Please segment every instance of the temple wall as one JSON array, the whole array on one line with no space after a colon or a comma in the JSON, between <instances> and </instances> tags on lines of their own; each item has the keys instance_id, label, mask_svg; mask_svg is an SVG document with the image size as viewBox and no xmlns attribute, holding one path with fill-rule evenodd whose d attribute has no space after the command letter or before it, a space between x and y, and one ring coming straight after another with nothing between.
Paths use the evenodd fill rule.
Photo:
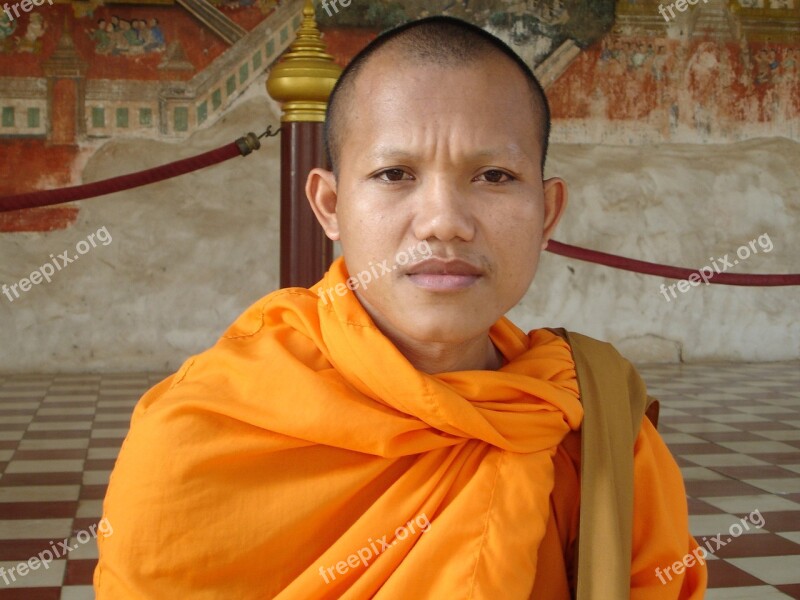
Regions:
<instances>
[{"instance_id":1,"label":"temple wall","mask_svg":"<svg viewBox=\"0 0 800 600\"><path fill-rule=\"evenodd\" d=\"M187 356L211 345L243 309L278 286L279 216L278 144L273 141L248 158L237 158L207 170L140 189L86 202L74 226L49 233L17 233L0 236L3 281L17 281L64 251L105 227L112 241L99 244L12 303L0 295L0 364L4 371L175 369ZM725 145L667 145L647 148L601 145L553 145L548 172L565 178L571 187L570 205L556 236L560 241L656 262L695 267L708 265L727 254L732 262L738 249L754 239L757 251L727 272L785 273L798 271L800 200L797 168L800 144L784 139L764 139ZM613 342L636 361L786 360L797 357L800 349L800 298L795 287L753 289L702 284L667 301L659 286L675 282L583 263L546 253L532 288L510 317L522 327L562 326ZM135 168L146 168L218 147L260 124L277 121L278 111L258 88L241 101L215 127L194 134L184 146L144 140L111 141L89 160L84 173L87 182L115 175L120 159Z\"/></svg>"},{"instance_id":2,"label":"temple wall","mask_svg":"<svg viewBox=\"0 0 800 600\"><path fill-rule=\"evenodd\" d=\"M720 145L681 144L654 146L572 145L558 144L553 147L548 175L564 177L571 189L568 208L555 237L565 243L657 263L731 273L797 273L800 269L800 143L785 139L774 138ZM557 324L612 342L634 361L707 361L720 360L767 361L791 359L800 356L800 294L797 287L751 288L701 283L663 291L661 286L677 285L676 281L632 273L546 254L528 297L512 313L513 319L528 328Z\"/></svg>"},{"instance_id":3,"label":"temple wall","mask_svg":"<svg viewBox=\"0 0 800 600\"><path fill-rule=\"evenodd\" d=\"M683 39L659 30L650 14L642 12L654 24L652 32L620 28L582 51L558 76L548 90L555 116L548 174L565 178L570 188L570 204L556 235L558 241L642 260L692 268L708 267L732 273L800 273L800 92L798 40L773 43L753 36L753 43ZM0 294L0 372L175 369L189 355L207 348L245 308L278 286L279 236L279 144L274 138L252 155L162 183L85 202L52 218L18 219L0 234L0 284L17 286L19 296ZM797 359L800 354L800 294L797 287L754 288L684 283L610 269L545 253L534 286L509 316L522 327L561 326L612 342L635 362L768 361ZM63 156L48 148L48 163L26 139L2 143L5 191L17 191L26 177L48 187L94 181L162 164L212 149L279 121L279 108L266 96L263 72L214 120L192 129L183 140L119 137L82 144ZM356 50L345 28L328 34L332 52L341 61ZM23 292L18 284L40 268L51 278ZM72 262L63 266L58 258L66 251Z\"/></svg>"}]
</instances>

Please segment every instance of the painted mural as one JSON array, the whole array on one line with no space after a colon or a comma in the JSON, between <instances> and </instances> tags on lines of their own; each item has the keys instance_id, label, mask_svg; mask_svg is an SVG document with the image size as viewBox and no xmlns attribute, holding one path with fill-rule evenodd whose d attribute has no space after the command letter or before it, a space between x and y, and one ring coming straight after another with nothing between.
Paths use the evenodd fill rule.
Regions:
<instances>
[{"instance_id":1,"label":"painted mural","mask_svg":"<svg viewBox=\"0 0 800 600\"><path fill-rule=\"evenodd\" d=\"M532 65L536 65L566 41L573 40L582 48L598 40L611 29L614 19L614 0L598 0L590 2L578 0L501 1L493 0L449 0L397 2L374 2L367 0L354 0L345 8L331 0L327 0L317 7L317 19L323 29L336 31L345 28L369 28L377 33L410 20L438 14L448 15L475 23L512 45L521 56Z\"/></svg>"},{"instance_id":2,"label":"painted mural","mask_svg":"<svg viewBox=\"0 0 800 600\"><path fill-rule=\"evenodd\" d=\"M555 141L627 143L685 142L690 143L724 143L760 137L782 136L800 141L800 7L792 1L710 0L689 11L660 14L659 8L668 3L639 0L620 1L613 31L581 54L548 90L556 117L561 124ZM602 131L597 124L607 124Z\"/></svg>"},{"instance_id":3,"label":"painted mural","mask_svg":"<svg viewBox=\"0 0 800 600\"><path fill-rule=\"evenodd\" d=\"M182 139L198 128L209 126L274 62L288 45L301 20L302 0L279 2L272 0L187 0L179 5L171 0L53 2L49 0L11 0L0 13L0 195L79 184L82 165L107 140L119 137ZM0 214L0 231L46 231L67 226L77 218L76 206L60 207Z\"/></svg>"},{"instance_id":4,"label":"painted mural","mask_svg":"<svg viewBox=\"0 0 800 600\"><path fill-rule=\"evenodd\" d=\"M320 4L316 13L333 51L343 65L366 41L355 46L347 41L359 31L377 32L411 19L434 14L446 14L471 21L502 38L534 68L547 89L554 115L554 141L570 143L597 143L724 142L778 135L800 140L800 4L794 0L705 0L692 5L661 0L621 0L609 2L450 0L438 2L372 2L353 0L349 7L335 11Z\"/></svg>"},{"instance_id":5,"label":"painted mural","mask_svg":"<svg viewBox=\"0 0 800 600\"><path fill-rule=\"evenodd\" d=\"M326 0L317 4L316 16L329 50L342 65L379 32L411 19L442 13L474 22L505 40L533 67L547 89L553 109L555 142L641 144L669 142L708 143L777 136L800 140L800 3L795 0L704 0L693 6L679 0L435 0L398 2L394 0ZM286 49L299 22L302 0L207 0L120 2L116 0L59 1L27 0L0 12L0 195L79 183L82 164L107 139L128 136L178 140L214 123L228 107ZM76 218L77 207L0 214L0 231L47 230L66 226Z\"/></svg>"}]
</instances>

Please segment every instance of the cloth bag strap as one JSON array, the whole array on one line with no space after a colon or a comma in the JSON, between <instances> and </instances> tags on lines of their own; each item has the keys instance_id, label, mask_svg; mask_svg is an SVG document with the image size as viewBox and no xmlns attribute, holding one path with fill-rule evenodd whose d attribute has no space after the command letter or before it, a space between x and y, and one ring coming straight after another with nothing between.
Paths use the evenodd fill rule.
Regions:
<instances>
[{"instance_id":1,"label":"cloth bag strap","mask_svg":"<svg viewBox=\"0 0 800 600\"><path fill-rule=\"evenodd\" d=\"M644 383L631 364L618 353L610 344L561 329L550 329L569 343L575 364L584 416L581 428L581 479L579 531L576 556L577 566L577 600L596 600L621 599L630 597L630 576L632 551L633 471L633 447L649 401Z\"/></svg>"}]
</instances>

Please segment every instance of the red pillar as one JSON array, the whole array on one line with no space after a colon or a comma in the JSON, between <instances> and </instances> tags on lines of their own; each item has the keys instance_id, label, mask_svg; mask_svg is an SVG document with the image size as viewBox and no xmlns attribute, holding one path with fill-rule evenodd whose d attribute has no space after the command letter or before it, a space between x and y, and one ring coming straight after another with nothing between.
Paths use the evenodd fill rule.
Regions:
<instances>
[{"instance_id":1,"label":"red pillar","mask_svg":"<svg viewBox=\"0 0 800 600\"><path fill-rule=\"evenodd\" d=\"M305 187L308 174L313 168L326 166L323 148L323 128L329 96L342 70L326 52L314 16L314 8L311 0L306 0L303 12L304 18L296 38L285 57L273 68L267 82L268 93L282 104L281 155L281 230L280 287L310 287L321 278L333 260L333 245L319 225L306 197Z\"/></svg>"},{"instance_id":2,"label":"red pillar","mask_svg":"<svg viewBox=\"0 0 800 600\"><path fill-rule=\"evenodd\" d=\"M308 173L314 168L325 165L323 146L322 123L308 122L282 123L281 138L281 258L280 287L310 287L321 278L333 259L333 245L320 226L307 200L305 189Z\"/></svg>"}]
</instances>

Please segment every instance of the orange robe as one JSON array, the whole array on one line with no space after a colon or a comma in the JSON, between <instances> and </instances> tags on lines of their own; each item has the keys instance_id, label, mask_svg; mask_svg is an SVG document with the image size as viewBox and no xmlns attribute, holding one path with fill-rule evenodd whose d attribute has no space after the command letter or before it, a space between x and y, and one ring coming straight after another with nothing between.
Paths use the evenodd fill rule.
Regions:
<instances>
[{"instance_id":1,"label":"orange robe","mask_svg":"<svg viewBox=\"0 0 800 600\"><path fill-rule=\"evenodd\" d=\"M465 371L428 375L416 370L371 321L352 292L323 302L310 290L291 288L272 293L243 313L213 348L186 361L179 371L150 390L138 404L111 477L103 511L114 533L98 540L100 556L93 580L98 600L169 598L200 600L213 599L420 598L569 599L579 511L580 426L583 415L571 352L566 342L545 329L525 334L503 317L491 328L490 337L507 361L498 371ZM635 497L631 597L637 599L701 599L705 585L705 568L696 565L662 585L654 572L679 560L693 548L687 525L686 504L680 472L657 433L645 419L635 449ZM345 265L339 258L319 285L326 290L348 280Z\"/></svg>"}]
</instances>

